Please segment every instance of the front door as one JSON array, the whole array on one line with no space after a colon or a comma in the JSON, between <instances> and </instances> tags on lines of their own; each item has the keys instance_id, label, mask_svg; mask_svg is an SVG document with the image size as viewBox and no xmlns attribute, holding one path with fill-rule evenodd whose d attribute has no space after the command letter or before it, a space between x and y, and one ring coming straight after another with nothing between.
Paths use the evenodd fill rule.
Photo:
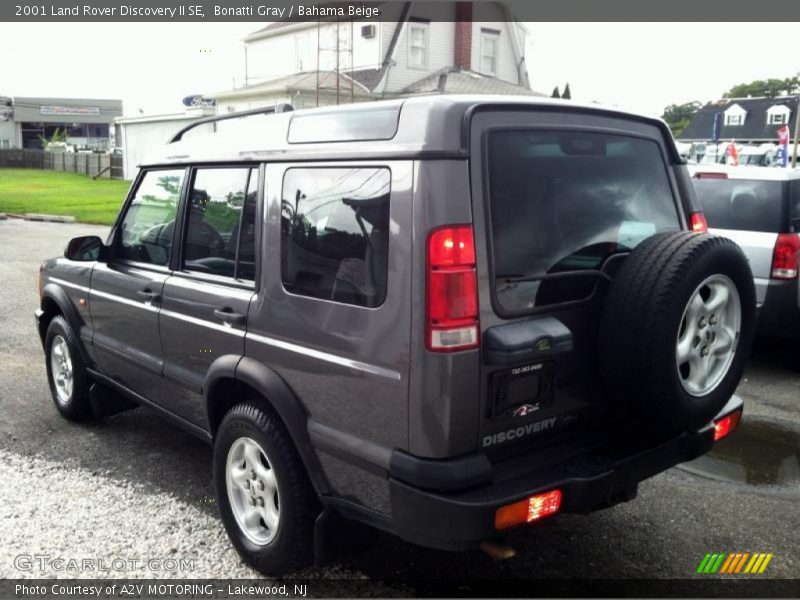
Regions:
<instances>
[{"instance_id":1,"label":"front door","mask_svg":"<svg viewBox=\"0 0 800 600\"><path fill-rule=\"evenodd\" d=\"M169 264L176 218L186 169L149 169L138 178L135 190L113 232L109 261L96 265L92 277L89 306L95 328L93 342L99 367L103 373L133 391L151 400L155 397L162 380L163 355L159 335L159 313L164 284L170 273Z\"/></svg>"},{"instance_id":2,"label":"front door","mask_svg":"<svg viewBox=\"0 0 800 600\"><path fill-rule=\"evenodd\" d=\"M206 376L214 361L227 356L234 360L243 355L247 313L255 288L258 232L256 218L259 172L254 166L200 168L193 170L183 219L185 224L176 243L179 247L173 260L173 275L166 281L162 295L160 322L161 343L164 353L164 382L159 403L172 412L203 428L208 427L203 396Z\"/></svg>"}]
</instances>

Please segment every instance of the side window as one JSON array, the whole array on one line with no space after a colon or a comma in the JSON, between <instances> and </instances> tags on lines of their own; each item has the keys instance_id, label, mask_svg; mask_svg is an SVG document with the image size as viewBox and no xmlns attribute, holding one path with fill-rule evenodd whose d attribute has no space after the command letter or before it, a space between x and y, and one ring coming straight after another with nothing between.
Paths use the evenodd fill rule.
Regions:
<instances>
[{"instance_id":1,"label":"side window","mask_svg":"<svg viewBox=\"0 0 800 600\"><path fill-rule=\"evenodd\" d=\"M184 169L148 171L144 176L122 221L119 247L117 251L117 258L163 266L168 264L170 258L178 204L185 174Z\"/></svg>"},{"instance_id":2,"label":"side window","mask_svg":"<svg viewBox=\"0 0 800 600\"><path fill-rule=\"evenodd\" d=\"M183 266L184 270L230 277L239 277L252 280L255 272L255 205L257 185L257 170L249 168L206 168L196 170L189 195L183 251ZM242 262L237 275L237 258Z\"/></svg>"},{"instance_id":3,"label":"side window","mask_svg":"<svg viewBox=\"0 0 800 600\"><path fill-rule=\"evenodd\" d=\"M286 171L283 183L281 237L281 270L284 287L291 293L367 307L376 307L383 303L386 295L388 263L390 173L388 168L293 168Z\"/></svg>"}]
</instances>

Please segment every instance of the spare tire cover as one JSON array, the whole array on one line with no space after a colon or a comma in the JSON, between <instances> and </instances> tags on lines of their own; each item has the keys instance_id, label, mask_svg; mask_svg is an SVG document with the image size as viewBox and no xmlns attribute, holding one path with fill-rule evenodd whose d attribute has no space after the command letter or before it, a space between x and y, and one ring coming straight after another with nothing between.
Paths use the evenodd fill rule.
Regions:
<instances>
[{"instance_id":1,"label":"spare tire cover","mask_svg":"<svg viewBox=\"0 0 800 600\"><path fill-rule=\"evenodd\" d=\"M732 240L718 236L683 231L657 234L644 241L627 257L615 276L604 301L598 339L599 365L611 401L642 418L654 429L669 433L698 429L711 421L733 394L741 378L753 339L755 320L755 293L753 277L746 256Z\"/></svg>"}]
</instances>

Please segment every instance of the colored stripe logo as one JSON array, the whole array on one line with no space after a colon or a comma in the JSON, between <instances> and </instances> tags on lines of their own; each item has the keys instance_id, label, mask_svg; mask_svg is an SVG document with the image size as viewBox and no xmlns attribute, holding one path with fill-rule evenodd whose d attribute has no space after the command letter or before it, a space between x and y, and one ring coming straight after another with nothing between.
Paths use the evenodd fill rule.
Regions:
<instances>
[{"instance_id":1,"label":"colored stripe logo","mask_svg":"<svg viewBox=\"0 0 800 600\"><path fill-rule=\"evenodd\" d=\"M766 570L767 566L774 556L772 553L707 553L697 568L696 574L761 574Z\"/></svg>"}]
</instances>

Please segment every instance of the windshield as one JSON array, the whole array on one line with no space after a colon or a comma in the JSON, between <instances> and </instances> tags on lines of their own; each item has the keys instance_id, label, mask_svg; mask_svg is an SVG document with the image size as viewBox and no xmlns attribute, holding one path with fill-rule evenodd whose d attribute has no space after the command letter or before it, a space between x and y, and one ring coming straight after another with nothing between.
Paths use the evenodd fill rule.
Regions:
<instances>
[{"instance_id":1,"label":"windshield","mask_svg":"<svg viewBox=\"0 0 800 600\"><path fill-rule=\"evenodd\" d=\"M655 142L637 138L598 133L545 131L503 131L490 133L488 159L489 195L496 298L501 313L520 313L544 305L586 298L591 294L597 279L589 276L550 278L545 281L535 279L549 274L599 269L611 254L628 251L656 232L680 229L678 214L660 149Z\"/></svg>"},{"instance_id":2,"label":"windshield","mask_svg":"<svg viewBox=\"0 0 800 600\"><path fill-rule=\"evenodd\" d=\"M782 231L783 193L783 183L779 181L768 181L733 179L705 178L693 178L695 190L710 228L768 232L776 233Z\"/></svg>"}]
</instances>

